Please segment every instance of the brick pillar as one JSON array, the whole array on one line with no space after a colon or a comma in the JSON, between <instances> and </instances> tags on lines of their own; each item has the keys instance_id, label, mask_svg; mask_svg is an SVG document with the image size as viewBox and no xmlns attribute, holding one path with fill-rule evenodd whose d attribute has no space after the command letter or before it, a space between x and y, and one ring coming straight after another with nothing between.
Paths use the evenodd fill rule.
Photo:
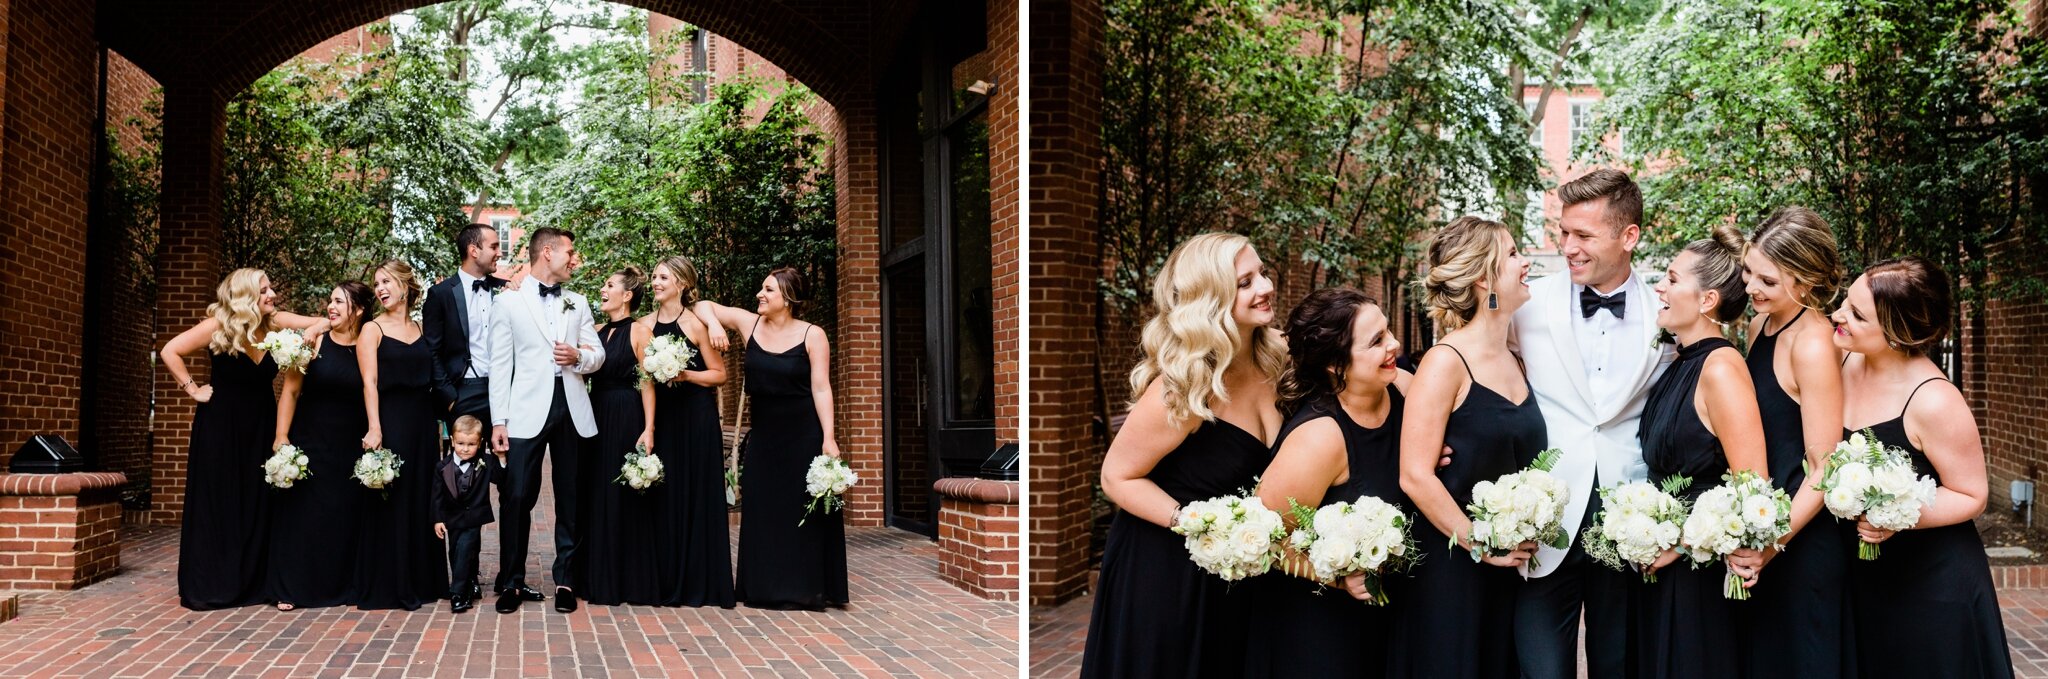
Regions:
<instances>
[{"instance_id":1,"label":"brick pillar","mask_svg":"<svg viewBox=\"0 0 2048 679\"><path fill-rule=\"evenodd\" d=\"M165 87L160 243L157 264L158 297L155 347L161 348L167 341L202 320L219 281L219 209L224 131L224 102L208 88L168 83ZM189 436L196 403L169 379L156 379L151 494L150 524L176 524L182 515ZM209 361L202 355L186 359L195 380L205 383L209 374Z\"/></svg>"},{"instance_id":2,"label":"brick pillar","mask_svg":"<svg viewBox=\"0 0 2048 679\"><path fill-rule=\"evenodd\" d=\"M118 491L127 479L120 473L71 473L67 474L0 474L0 590L13 589L69 590L80 588L113 575L119 569L119 532L122 514Z\"/></svg>"},{"instance_id":3,"label":"brick pillar","mask_svg":"<svg viewBox=\"0 0 2048 679\"><path fill-rule=\"evenodd\" d=\"M1093 388L1094 325L1100 257L1097 242L1100 69L1099 43L1103 19L1099 0L1053 0L1032 3L1030 161L1032 211L1029 238L1030 255L1031 375L1031 604L1053 605L1079 594L1088 584L1092 480L1098 471L1090 415L1096 400Z\"/></svg>"},{"instance_id":4,"label":"brick pillar","mask_svg":"<svg viewBox=\"0 0 2048 679\"><path fill-rule=\"evenodd\" d=\"M6 5L5 62L0 99L5 101L6 124L0 130L0 250L0 336L0 463L4 466L17 446L35 434L54 434L78 442L84 312L85 241L96 134L93 127L97 101L98 50L94 32L94 4L85 0L53 0L30 3L13 2Z\"/></svg>"},{"instance_id":5,"label":"brick pillar","mask_svg":"<svg viewBox=\"0 0 2048 679\"><path fill-rule=\"evenodd\" d=\"M940 574L947 582L985 599L1012 602L1018 595L1020 546L1018 497L1020 484L1016 482L955 477L938 480L933 486L942 498L939 520Z\"/></svg>"},{"instance_id":6,"label":"brick pillar","mask_svg":"<svg viewBox=\"0 0 2048 679\"><path fill-rule=\"evenodd\" d=\"M1020 86L1015 80L1019 64L1019 3L1006 0L990 0L987 5L988 45L995 64L992 72L1011 81L999 83L989 101L991 233L995 370L996 435L999 444L1018 440L1020 393L1019 296L1022 287L1018 269L1021 196L1017 169L1019 152L1018 116Z\"/></svg>"},{"instance_id":7,"label":"brick pillar","mask_svg":"<svg viewBox=\"0 0 2048 679\"><path fill-rule=\"evenodd\" d=\"M837 207L837 329L832 337L835 426L842 449L851 467L867 482L856 485L847 493L846 523L851 526L881 526L885 515L883 488L885 448L883 442L880 294L879 142L876 127L876 109L871 95L864 94L839 103L838 125L834 132Z\"/></svg>"}]
</instances>

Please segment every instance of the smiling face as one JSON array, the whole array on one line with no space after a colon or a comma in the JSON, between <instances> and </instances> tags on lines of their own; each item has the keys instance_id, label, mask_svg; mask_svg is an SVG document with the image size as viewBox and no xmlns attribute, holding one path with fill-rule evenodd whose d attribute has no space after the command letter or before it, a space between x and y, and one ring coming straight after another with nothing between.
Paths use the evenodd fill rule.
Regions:
<instances>
[{"instance_id":1,"label":"smiling face","mask_svg":"<svg viewBox=\"0 0 2048 679\"><path fill-rule=\"evenodd\" d=\"M480 271L487 276L495 272L501 255L500 251L501 245L499 236L495 230L485 230L479 243L470 247L469 255L473 260Z\"/></svg>"},{"instance_id":2,"label":"smiling face","mask_svg":"<svg viewBox=\"0 0 2048 679\"><path fill-rule=\"evenodd\" d=\"M766 316L779 311L785 311L789 308L779 282L775 276L771 275L763 278L762 286L756 295L757 305L756 314ZM661 275L658 270L656 276Z\"/></svg>"},{"instance_id":3,"label":"smiling face","mask_svg":"<svg viewBox=\"0 0 2048 679\"><path fill-rule=\"evenodd\" d=\"M404 303L406 297L398 281L385 271L381 269L373 274L375 296L382 307L389 310L398 310L400 304Z\"/></svg>"},{"instance_id":4,"label":"smiling face","mask_svg":"<svg viewBox=\"0 0 2048 679\"><path fill-rule=\"evenodd\" d=\"M625 313L629 306L632 294L625 289L623 278L616 274L605 279L599 291L601 302L599 310L607 314L615 316Z\"/></svg>"},{"instance_id":5,"label":"smiling face","mask_svg":"<svg viewBox=\"0 0 2048 679\"><path fill-rule=\"evenodd\" d=\"M1492 277L1494 288L1488 291L1495 294L1500 313L1511 314L1532 297L1526 281L1531 264L1524 258L1512 236L1504 230L1496 234L1496 251L1506 253L1496 264ZM1482 280L1479 285L1484 287L1489 284ZM1485 308L1482 303L1482 311L1493 311Z\"/></svg>"},{"instance_id":6,"label":"smiling face","mask_svg":"<svg viewBox=\"0 0 2048 679\"><path fill-rule=\"evenodd\" d=\"M564 236L557 238L545 247L541 248L541 254L534 263L535 270L549 274L555 282L566 281L573 273L574 267L579 258L573 238Z\"/></svg>"},{"instance_id":7,"label":"smiling face","mask_svg":"<svg viewBox=\"0 0 2048 679\"><path fill-rule=\"evenodd\" d=\"M666 304L676 299L683 289L676 274L665 265L656 265L649 280L649 287L652 291L653 299L660 304Z\"/></svg>"},{"instance_id":8,"label":"smiling face","mask_svg":"<svg viewBox=\"0 0 2048 679\"><path fill-rule=\"evenodd\" d=\"M1611 292L1625 281L1630 271L1632 253L1640 235L1640 226L1631 224L1617 230L1608 219L1606 213L1608 198L1599 198L1566 206L1561 211L1560 226L1563 237L1562 251L1572 282L1591 287L1602 292Z\"/></svg>"},{"instance_id":9,"label":"smiling face","mask_svg":"<svg viewBox=\"0 0 2048 679\"><path fill-rule=\"evenodd\" d=\"M1842 305L1830 318L1836 325L1832 338L1836 347L1843 350L1863 354L1871 354L1890 350L1889 342L1877 320L1874 301L1867 275L1857 278L1847 291Z\"/></svg>"},{"instance_id":10,"label":"smiling face","mask_svg":"<svg viewBox=\"0 0 2048 679\"><path fill-rule=\"evenodd\" d=\"M1671 262L1662 280L1653 288L1661 304L1657 313L1657 323L1660 328L1673 331L1690 327L1706 314L1704 310L1712 307L1718 292L1701 289L1694 271L1700 257L1691 251L1682 251Z\"/></svg>"},{"instance_id":11,"label":"smiling face","mask_svg":"<svg viewBox=\"0 0 2048 679\"><path fill-rule=\"evenodd\" d=\"M1271 324L1276 316L1271 305L1275 286L1266 274L1264 266L1253 248L1248 245L1240 250L1234 260L1236 279L1236 293L1231 311L1233 321L1243 328L1263 327Z\"/></svg>"},{"instance_id":12,"label":"smiling face","mask_svg":"<svg viewBox=\"0 0 2048 679\"><path fill-rule=\"evenodd\" d=\"M1388 330L1388 319L1377 304L1365 304L1358 308L1352 325L1349 364L1342 379L1347 388L1356 387L1369 391L1383 389L1394 381L1398 373L1396 359L1400 353L1401 345Z\"/></svg>"},{"instance_id":13,"label":"smiling face","mask_svg":"<svg viewBox=\"0 0 2048 679\"><path fill-rule=\"evenodd\" d=\"M259 274L258 281L258 308L266 317L277 312L276 302L278 295L272 286L270 279L265 274Z\"/></svg>"},{"instance_id":14,"label":"smiling face","mask_svg":"<svg viewBox=\"0 0 2048 679\"><path fill-rule=\"evenodd\" d=\"M334 327L341 327L346 325L356 312L351 303L346 292L340 287L331 289L329 298L325 308L325 316Z\"/></svg>"},{"instance_id":15,"label":"smiling face","mask_svg":"<svg viewBox=\"0 0 2048 679\"><path fill-rule=\"evenodd\" d=\"M1745 254L1743 274L1746 292L1752 306L1758 314L1767 315L1793 310L1806 295L1808 288L1789 277L1779 266L1763 254L1762 249L1753 247Z\"/></svg>"}]
</instances>

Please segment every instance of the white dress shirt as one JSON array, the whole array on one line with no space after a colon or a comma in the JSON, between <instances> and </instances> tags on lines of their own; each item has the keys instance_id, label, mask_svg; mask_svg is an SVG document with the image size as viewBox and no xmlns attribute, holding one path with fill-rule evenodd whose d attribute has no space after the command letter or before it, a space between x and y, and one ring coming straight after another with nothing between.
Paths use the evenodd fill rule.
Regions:
<instances>
[{"instance_id":1,"label":"white dress shirt","mask_svg":"<svg viewBox=\"0 0 2048 679\"><path fill-rule=\"evenodd\" d=\"M467 335L469 339L470 367L465 377L483 378L489 376L489 343L482 338L487 337L493 294L489 289L477 290L473 282L484 279L472 276L464 270L458 269L459 291L466 296L467 316Z\"/></svg>"},{"instance_id":2,"label":"white dress shirt","mask_svg":"<svg viewBox=\"0 0 2048 679\"><path fill-rule=\"evenodd\" d=\"M1579 300L1587 286L1573 284L1571 298L1573 325L1587 384L1592 396L1595 411L1604 411L1610 404L1606 400L1629 397L1632 393L1629 383L1633 376L1621 366L1615 349L1630 338L1639 336L1642 323L1650 322L1651 304L1632 275L1617 289L1603 294L1597 289L1592 291L1604 299L1624 293L1624 318L1617 318L1607 309L1598 309L1591 318L1583 317Z\"/></svg>"}]
</instances>

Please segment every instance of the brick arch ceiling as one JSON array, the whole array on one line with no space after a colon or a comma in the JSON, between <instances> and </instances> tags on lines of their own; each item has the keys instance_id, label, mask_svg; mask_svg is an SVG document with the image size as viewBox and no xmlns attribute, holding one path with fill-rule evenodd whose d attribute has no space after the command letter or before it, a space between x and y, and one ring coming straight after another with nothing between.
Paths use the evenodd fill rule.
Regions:
<instances>
[{"instance_id":1,"label":"brick arch ceiling","mask_svg":"<svg viewBox=\"0 0 2048 679\"><path fill-rule=\"evenodd\" d=\"M167 86L203 86L223 99L234 95L263 74L331 36L396 13L439 3L417 0L99 0L97 22L100 39L109 48L124 55ZM623 0L619 2L677 18L730 39L763 56L836 106L842 106L866 75L857 54L841 37L863 35L869 3L790 0Z\"/></svg>"}]
</instances>

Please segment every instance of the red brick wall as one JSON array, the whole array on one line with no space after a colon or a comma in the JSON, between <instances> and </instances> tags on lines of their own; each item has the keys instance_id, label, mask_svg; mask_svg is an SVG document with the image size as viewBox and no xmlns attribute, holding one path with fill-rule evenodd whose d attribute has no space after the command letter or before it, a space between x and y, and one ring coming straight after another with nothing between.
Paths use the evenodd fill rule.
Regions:
<instances>
[{"instance_id":1,"label":"red brick wall","mask_svg":"<svg viewBox=\"0 0 2048 679\"><path fill-rule=\"evenodd\" d=\"M1079 594L1087 584L1091 476L1096 473L1088 404L1095 403L1092 357L1096 348L1093 314L1100 266L1096 240L1099 142L1101 4L1098 0L1048 0L1031 3L1030 81L1031 85L1030 149L1029 314L1033 319L1030 340L1030 517L1030 599L1033 604L1055 604Z\"/></svg>"},{"instance_id":2,"label":"red brick wall","mask_svg":"<svg viewBox=\"0 0 2048 679\"><path fill-rule=\"evenodd\" d=\"M112 489L81 496L0 496L0 590L70 590L90 584L112 575L118 569L121 508Z\"/></svg>"},{"instance_id":3,"label":"red brick wall","mask_svg":"<svg viewBox=\"0 0 2048 679\"><path fill-rule=\"evenodd\" d=\"M152 272L140 269L132 249L135 239L154 237L156 225L143 226L146 233L138 234L103 224L93 224L88 239L89 304L86 308L85 354L92 359L85 365L80 449L95 458L101 470L125 473L129 481L127 493L142 493L149 487L150 455L149 405L155 366L152 330L155 317L155 301L149 287ZM129 154L148 153L141 131L127 121L152 118L148 104L160 100L157 82L117 53L108 52L104 117L120 148Z\"/></svg>"},{"instance_id":4,"label":"red brick wall","mask_svg":"<svg viewBox=\"0 0 2048 679\"><path fill-rule=\"evenodd\" d=\"M2037 483L2033 512L2036 525L2048 526L2048 514L2037 507L2048 495L2048 487L2040 484L2048 478L2048 385L2041 377L2048 374L2048 305L2039 301L2021 302L1994 299L1983 303L1981 310L1966 307L1963 320L1964 371L1963 390L1976 418L1985 451L1991 500L1986 512L2011 511L2010 481L2029 477ZM2037 265L2031 276L2048 276L2048 265Z\"/></svg>"},{"instance_id":5,"label":"red brick wall","mask_svg":"<svg viewBox=\"0 0 2048 679\"><path fill-rule=\"evenodd\" d=\"M78 442L81 355L86 219L97 131L93 129L97 102L97 44L94 38L94 4L81 0L10 4L8 9L4 90L6 125L0 131L0 178L0 263L0 337L6 338L0 355L0 465L10 459L14 447L34 433L53 433Z\"/></svg>"},{"instance_id":6,"label":"red brick wall","mask_svg":"<svg viewBox=\"0 0 2048 679\"><path fill-rule=\"evenodd\" d=\"M989 53L998 82L989 102L992 228L993 304L998 444L1017 441L1019 421L1020 316L1019 299L1022 281L1019 276L1020 227L1019 212L1022 197L1017 169L1019 157L1019 86L1015 74L1019 73L1019 3L1011 0L989 0L987 7Z\"/></svg>"},{"instance_id":7,"label":"red brick wall","mask_svg":"<svg viewBox=\"0 0 2048 679\"><path fill-rule=\"evenodd\" d=\"M1017 597L1021 568L1019 561L1021 537L1018 531L1019 506L1015 503L1017 483L974 479L950 479L939 484L943 504L939 518L940 574L945 580L975 595L992 600L1013 600Z\"/></svg>"},{"instance_id":8,"label":"red brick wall","mask_svg":"<svg viewBox=\"0 0 2048 679\"><path fill-rule=\"evenodd\" d=\"M855 472L875 482L859 484L848 491L846 513L849 526L880 526L884 521L883 475L882 374L876 368L882 364L880 304L880 241L878 143L872 98L866 94L843 105L833 133L834 145L844 150L836 156L838 305L837 332L832 336L836 427L840 444Z\"/></svg>"},{"instance_id":9,"label":"red brick wall","mask_svg":"<svg viewBox=\"0 0 2048 679\"><path fill-rule=\"evenodd\" d=\"M224 134L224 101L204 87L170 82L165 86L163 172L159 257L157 263L158 298L154 346L159 347L203 318L205 307L214 299L216 286L224 272L219 270L219 220L222 142ZM155 375L151 509L148 518L151 523L177 523L182 514L189 437L195 402L164 375ZM197 355L186 360L195 381L207 382L210 372L207 358Z\"/></svg>"}]
</instances>

